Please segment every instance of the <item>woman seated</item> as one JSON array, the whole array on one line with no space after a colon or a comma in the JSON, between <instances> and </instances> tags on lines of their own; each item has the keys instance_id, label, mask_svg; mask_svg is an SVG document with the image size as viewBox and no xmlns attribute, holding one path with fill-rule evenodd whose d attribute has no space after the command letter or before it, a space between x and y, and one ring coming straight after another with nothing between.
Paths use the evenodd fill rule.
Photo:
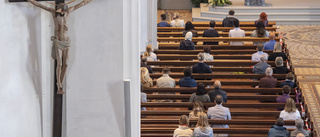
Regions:
<instances>
[{"instance_id":1,"label":"woman seated","mask_svg":"<svg viewBox=\"0 0 320 137\"><path fill-rule=\"evenodd\" d=\"M144 57L147 57L147 61L157 61L157 56L154 52L153 54L153 49L151 45L148 45L146 48L146 52L144 53Z\"/></svg>"},{"instance_id":2,"label":"woman seated","mask_svg":"<svg viewBox=\"0 0 320 137\"><path fill-rule=\"evenodd\" d=\"M193 108L191 112L189 114L189 118L192 119L199 118L200 114L205 113L204 110L203 103L201 101L197 100L196 100L193 106Z\"/></svg>"},{"instance_id":3,"label":"woman seated","mask_svg":"<svg viewBox=\"0 0 320 137\"><path fill-rule=\"evenodd\" d=\"M153 81L149 74L149 72L147 68L145 67L141 67L141 84L142 84L144 88L148 88L153 87Z\"/></svg>"},{"instance_id":4,"label":"woman seated","mask_svg":"<svg viewBox=\"0 0 320 137\"><path fill-rule=\"evenodd\" d=\"M204 61L213 61L214 59L214 58L211 54L210 56L211 47L209 45L205 45L204 48L204 54L205 58L204 56Z\"/></svg>"},{"instance_id":5,"label":"woman seated","mask_svg":"<svg viewBox=\"0 0 320 137\"><path fill-rule=\"evenodd\" d=\"M191 33L190 31L186 33L185 40L183 40L181 41L179 46L179 50L195 50L195 45L192 41L192 31Z\"/></svg>"},{"instance_id":6,"label":"woman seated","mask_svg":"<svg viewBox=\"0 0 320 137\"><path fill-rule=\"evenodd\" d=\"M189 120L187 116L186 115L182 115L181 117L180 115L179 121L179 125L178 127L180 128L175 129L173 137L193 137L193 132L189 127Z\"/></svg>"},{"instance_id":7,"label":"woman seated","mask_svg":"<svg viewBox=\"0 0 320 137\"><path fill-rule=\"evenodd\" d=\"M204 53L199 53L198 56L199 63L196 64L192 66L193 73L212 73L212 71L210 67L206 64L204 62L205 57Z\"/></svg>"},{"instance_id":8,"label":"woman seated","mask_svg":"<svg viewBox=\"0 0 320 137\"><path fill-rule=\"evenodd\" d=\"M274 49L272 54L270 54L269 58L268 56L268 61L275 61L275 60L278 56L282 57L283 61L286 61L287 60L287 56L282 50L281 44L278 42L274 45Z\"/></svg>"},{"instance_id":9,"label":"woman seated","mask_svg":"<svg viewBox=\"0 0 320 137\"><path fill-rule=\"evenodd\" d=\"M270 26L268 24L268 20L267 19L268 15L264 12L263 11L260 15L260 19L255 21L255 26L257 26L258 22L262 21L263 22L265 27L266 27Z\"/></svg>"},{"instance_id":10,"label":"woman seated","mask_svg":"<svg viewBox=\"0 0 320 137\"><path fill-rule=\"evenodd\" d=\"M193 93L190 98L189 101L190 102L196 102L198 100L202 102L211 102L210 98L206 93L205 89L205 85L203 83L199 83L197 87L196 93Z\"/></svg>"},{"instance_id":11,"label":"woman seated","mask_svg":"<svg viewBox=\"0 0 320 137\"><path fill-rule=\"evenodd\" d=\"M261 21L260 20L257 24L256 29L257 30L255 30L251 33L251 37L259 37L257 38L269 37L269 32L265 30L265 26L263 22ZM254 45L263 45L266 43L264 42L253 42Z\"/></svg>"},{"instance_id":12,"label":"woman seated","mask_svg":"<svg viewBox=\"0 0 320 137\"><path fill-rule=\"evenodd\" d=\"M282 120L295 120L301 118L300 112L299 111L296 107L296 105L293 99L292 98L288 98L286 101L286 103L284 109L285 110L282 110L279 117L282 118L284 119ZM297 128L294 126L285 126L288 128Z\"/></svg>"},{"instance_id":13,"label":"woman seated","mask_svg":"<svg viewBox=\"0 0 320 137\"><path fill-rule=\"evenodd\" d=\"M193 26L192 22L188 21L185 25L185 30L183 32L182 37L185 37L186 33L190 31L191 33L192 31L192 36L194 37L198 37L197 31L194 29L194 24Z\"/></svg>"},{"instance_id":14,"label":"woman seated","mask_svg":"<svg viewBox=\"0 0 320 137\"><path fill-rule=\"evenodd\" d=\"M276 67L274 68L273 69L273 73L276 74L287 74L288 72L288 71L287 67L284 67L283 65L283 61L282 57L278 56L275 61L275 63Z\"/></svg>"},{"instance_id":15,"label":"woman seated","mask_svg":"<svg viewBox=\"0 0 320 137\"><path fill-rule=\"evenodd\" d=\"M184 27L185 23L184 24L184 20L179 19L179 13L174 13L173 18L173 19L175 19L170 22L170 26L175 27Z\"/></svg>"},{"instance_id":16,"label":"woman seated","mask_svg":"<svg viewBox=\"0 0 320 137\"><path fill-rule=\"evenodd\" d=\"M194 137L213 137L213 130L210 126L208 122L208 117L205 113L201 113L203 114L200 114L198 121L198 122L195 129L194 130Z\"/></svg>"}]
</instances>

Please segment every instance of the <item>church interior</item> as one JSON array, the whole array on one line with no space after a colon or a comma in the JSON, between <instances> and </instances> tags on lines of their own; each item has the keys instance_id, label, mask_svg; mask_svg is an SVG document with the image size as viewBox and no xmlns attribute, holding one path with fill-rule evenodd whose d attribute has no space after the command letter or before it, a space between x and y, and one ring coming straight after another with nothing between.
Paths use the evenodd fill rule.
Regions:
<instances>
[{"instance_id":1,"label":"church interior","mask_svg":"<svg viewBox=\"0 0 320 137\"><path fill-rule=\"evenodd\" d=\"M0 49L2 53L0 57L0 101L0 122L0 137L152 137L305 137L320 137L320 33L320 0L158 0L8 0L0 1L0 11L4 11L0 24Z\"/></svg>"}]
</instances>

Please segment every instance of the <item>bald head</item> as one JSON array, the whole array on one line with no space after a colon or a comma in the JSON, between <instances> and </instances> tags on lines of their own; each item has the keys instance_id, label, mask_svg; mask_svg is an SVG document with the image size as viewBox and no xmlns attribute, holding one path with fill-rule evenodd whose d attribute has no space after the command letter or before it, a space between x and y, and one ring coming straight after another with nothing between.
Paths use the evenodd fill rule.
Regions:
<instances>
[{"instance_id":1,"label":"bald head","mask_svg":"<svg viewBox=\"0 0 320 137\"><path fill-rule=\"evenodd\" d=\"M214 87L217 88L221 88L221 82L218 80L217 79L214 83Z\"/></svg>"},{"instance_id":2,"label":"bald head","mask_svg":"<svg viewBox=\"0 0 320 137\"><path fill-rule=\"evenodd\" d=\"M296 137L305 137L303 133L298 133Z\"/></svg>"},{"instance_id":3,"label":"bald head","mask_svg":"<svg viewBox=\"0 0 320 137\"><path fill-rule=\"evenodd\" d=\"M271 40L275 40L275 34L274 33L270 33L269 38Z\"/></svg>"}]
</instances>

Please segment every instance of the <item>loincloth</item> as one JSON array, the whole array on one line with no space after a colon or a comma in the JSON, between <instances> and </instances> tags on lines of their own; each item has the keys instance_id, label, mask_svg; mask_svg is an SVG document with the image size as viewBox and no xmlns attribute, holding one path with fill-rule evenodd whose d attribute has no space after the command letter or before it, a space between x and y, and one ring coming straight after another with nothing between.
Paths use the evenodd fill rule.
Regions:
<instances>
[{"instance_id":1,"label":"loincloth","mask_svg":"<svg viewBox=\"0 0 320 137\"><path fill-rule=\"evenodd\" d=\"M71 42L69 41L61 41L57 40L53 35L51 38L51 39L53 43L52 46L52 50L51 55L53 59L56 59L56 52L60 52L55 50L57 49L57 48L63 51L68 49L71 45Z\"/></svg>"}]
</instances>

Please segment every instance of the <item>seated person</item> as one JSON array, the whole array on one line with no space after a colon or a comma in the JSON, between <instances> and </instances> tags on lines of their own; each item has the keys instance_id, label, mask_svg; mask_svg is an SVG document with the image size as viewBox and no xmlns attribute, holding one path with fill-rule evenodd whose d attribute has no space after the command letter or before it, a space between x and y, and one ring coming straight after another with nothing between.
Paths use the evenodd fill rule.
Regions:
<instances>
[{"instance_id":1,"label":"seated person","mask_svg":"<svg viewBox=\"0 0 320 137\"><path fill-rule=\"evenodd\" d=\"M179 82L179 86L182 87L197 87L197 83L196 80L191 77L192 73L192 68L190 67L186 67L185 69L184 67L183 73L184 71L184 75L185 77L180 79Z\"/></svg>"},{"instance_id":2,"label":"seated person","mask_svg":"<svg viewBox=\"0 0 320 137\"><path fill-rule=\"evenodd\" d=\"M263 22L261 21L257 23L256 30L255 30L251 33L251 37L256 37L260 38L269 37L269 33L266 29L265 31L265 26ZM264 42L253 42L254 45L263 45L266 43Z\"/></svg>"},{"instance_id":3,"label":"seated person","mask_svg":"<svg viewBox=\"0 0 320 137\"><path fill-rule=\"evenodd\" d=\"M275 61L276 67L274 68L273 69L274 74L287 74L288 72L288 71L287 67L284 67L283 65L283 61L282 57L278 56Z\"/></svg>"},{"instance_id":4,"label":"seated person","mask_svg":"<svg viewBox=\"0 0 320 137\"><path fill-rule=\"evenodd\" d=\"M152 68L148 65L147 64L147 57L141 57L141 60L140 67L146 67L148 69L149 73L153 73Z\"/></svg>"},{"instance_id":5,"label":"seated person","mask_svg":"<svg viewBox=\"0 0 320 137\"><path fill-rule=\"evenodd\" d=\"M235 10L231 10L230 9L229 14L224 20L223 18L222 27L234 27L233 24L234 26L234 21L238 19L234 17L235 12L233 11Z\"/></svg>"},{"instance_id":6,"label":"seated person","mask_svg":"<svg viewBox=\"0 0 320 137\"><path fill-rule=\"evenodd\" d=\"M270 67L271 67L267 62L266 64L267 58L267 56L263 54L260 58L260 62L256 64L253 66L253 71L251 71L255 74L263 74L265 73L267 68Z\"/></svg>"},{"instance_id":7,"label":"seated person","mask_svg":"<svg viewBox=\"0 0 320 137\"><path fill-rule=\"evenodd\" d=\"M169 76L170 72L170 68L167 66L165 66L162 71L163 73L163 75L159 78L157 79L156 83L157 87L175 87L175 80L173 79Z\"/></svg>"},{"instance_id":8,"label":"seated person","mask_svg":"<svg viewBox=\"0 0 320 137\"><path fill-rule=\"evenodd\" d=\"M229 31L229 37L245 37L245 31L241 29L240 29L239 25L240 26L239 20L237 19L236 19L232 22L234 22L234 26L235 28ZM243 45L243 42L241 41L232 41L231 40L230 45Z\"/></svg>"},{"instance_id":9,"label":"seated person","mask_svg":"<svg viewBox=\"0 0 320 137\"><path fill-rule=\"evenodd\" d=\"M217 79L214 83L214 89L209 91L208 94L210 98L211 102L214 102L217 95L221 95L223 98L223 103L226 103L227 101L227 95L225 91L221 90L221 82L218 80Z\"/></svg>"},{"instance_id":10,"label":"seated person","mask_svg":"<svg viewBox=\"0 0 320 137\"><path fill-rule=\"evenodd\" d=\"M299 133L303 135L305 136L303 137L309 137L311 131L309 130L304 130L304 122L303 120L299 118L300 119L295 120L295 122L296 130L292 131L291 130L291 134L290 137L297 137L297 136Z\"/></svg>"},{"instance_id":11,"label":"seated person","mask_svg":"<svg viewBox=\"0 0 320 137\"><path fill-rule=\"evenodd\" d=\"M161 14L161 23L160 21L157 25L157 27L170 27L170 25L167 21L166 23L166 15L165 14Z\"/></svg>"},{"instance_id":12,"label":"seated person","mask_svg":"<svg viewBox=\"0 0 320 137\"><path fill-rule=\"evenodd\" d=\"M289 131L285 128L287 127L283 127L284 124L284 120L281 118L277 118L275 125L274 124L268 132L268 137L289 137Z\"/></svg>"},{"instance_id":13,"label":"seated person","mask_svg":"<svg viewBox=\"0 0 320 137\"><path fill-rule=\"evenodd\" d=\"M209 29L204 31L203 36L204 37L219 37L219 36L218 32L214 29L215 25L215 21L210 21L209 25ZM219 42L203 42L203 45L219 45Z\"/></svg>"},{"instance_id":14,"label":"seated person","mask_svg":"<svg viewBox=\"0 0 320 137\"><path fill-rule=\"evenodd\" d=\"M211 47L209 45L205 45L204 48L204 57L205 55L204 61L213 61L214 59L214 58L211 54L210 56Z\"/></svg>"},{"instance_id":15,"label":"seated person","mask_svg":"<svg viewBox=\"0 0 320 137\"><path fill-rule=\"evenodd\" d=\"M294 81L294 75L292 73L288 73L286 77L285 81L283 81L280 83L280 87L282 87L286 85L287 85L292 88L295 88L296 86L295 82Z\"/></svg>"},{"instance_id":16,"label":"seated person","mask_svg":"<svg viewBox=\"0 0 320 137\"><path fill-rule=\"evenodd\" d=\"M170 26L175 27L185 27L185 25L184 20L179 19L179 13L174 13L173 17L174 21L173 19L170 23Z\"/></svg>"},{"instance_id":17,"label":"seated person","mask_svg":"<svg viewBox=\"0 0 320 137\"><path fill-rule=\"evenodd\" d=\"M254 61L261 61L260 58L263 54L264 55L267 57L265 58L268 58L268 54L264 52L263 51L263 45L258 45L257 48L257 52L253 54L252 55L251 60Z\"/></svg>"},{"instance_id":18,"label":"seated person","mask_svg":"<svg viewBox=\"0 0 320 137\"><path fill-rule=\"evenodd\" d=\"M141 78L141 84L142 84L144 88L148 88L153 87L153 82L152 78L150 78L148 70L146 67L141 67L141 75L140 80Z\"/></svg>"},{"instance_id":19,"label":"seated person","mask_svg":"<svg viewBox=\"0 0 320 137\"><path fill-rule=\"evenodd\" d=\"M204 53L199 53L198 56L199 63L196 64L192 66L193 73L212 73L212 71L210 67L206 64L204 62L204 57L205 59Z\"/></svg>"},{"instance_id":20,"label":"seated person","mask_svg":"<svg viewBox=\"0 0 320 137\"><path fill-rule=\"evenodd\" d=\"M277 103L286 103L286 101L289 97L290 99L291 88L287 85L286 84L283 88L282 92L283 94L282 95L277 97L276 99Z\"/></svg>"},{"instance_id":21,"label":"seated person","mask_svg":"<svg viewBox=\"0 0 320 137\"><path fill-rule=\"evenodd\" d=\"M259 84L259 88L276 88L277 84L277 79L273 77L272 76L273 72L272 67L271 69L270 67L266 69L265 74L266 72L266 77L261 78Z\"/></svg>"},{"instance_id":22,"label":"seated person","mask_svg":"<svg viewBox=\"0 0 320 137\"><path fill-rule=\"evenodd\" d=\"M284 109L285 110L282 110L279 117L284 119L285 120L295 120L301 118L300 112L299 111L296 107L296 105L293 99L291 98L287 98L286 103Z\"/></svg>"},{"instance_id":23,"label":"seated person","mask_svg":"<svg viewBox=\"0 0 320 137\"><path fill-rule=\"evenodd\" d=\"M200 114L196 127L194 130L194 132L193 137L213 137L214 133L213 135L213 130L210 126L208 122L208 117L205 113L201 113L203 114Z\"/></svg>"},{"instance_id":24,"label":"seated person","mask_svg":"<svg viewBox=\"0 0 320 137\"><path fill-rule=\"evenodd\" d=\"M192 32L187 32L186 37L185 35L185 40L183 40L181 41L179 46L179 50L195 50L195 45L192 41Z\"/></svg>"},{"instance_id":25,"label":"seated person","mask_svg":"<svg viewBox=\"0 0 320 137\"><path fill-rule=\"evenodd\" d=\"M197 87L196 93L193 93L190 98L189 101L190 102L196 102L198 100L202 102L211 102L209 97L206 93L205 89L205 85L203 83L199 83Z\"/></svg>"},{"instance_id":26,"label":"seated person","mask_svg":"<svg viewBox=\"0 0 320 137\"><path fill-rule=\"evenodd\" d=\"M275 34L274 33L270 33L269 37L269 41L264 44L264 50L274 50L274 46L276 43L275 38Z\"/></svg>"},{"instance_id":27,"label":"seated person","mask_svg":"<svg viewBox=\"0 0 320 137\"><path fill-rule=\"evenodd\" d=\"M282 48L280 43L277 42L274 46L274 49L272 55L271 53L268 59L268 61L275 61L276 57L280 56L281 57L282 57L284 62L285 61L287 60L287 56L283 51L282 53Z\"/></svg>"},{"instance_id":28,"label":"seated person","mask_svg":"<svg viewBox=\"0 0 320 137\"><path fill-rule=\"evenodd\" d=\"M181 115L183 116L180 116L179 120L179 124L178 128L174 130L174 134L173 137L193 137L193 132L189 127L189 120L187 116L185 115Z\"/></svg>"},{"instance_id":29,"label":"seated person","mask_svg":"<svg viewBox=\"0 0 320 137\"><path fill-rule=\"evenodd\" d=\"M147 59L147 61L157 61L157 56L154 52L153 54L153 47L150 45L149 44L146 48L146 52L144 53L144 57L148 58Z\"/></svg>"},{"instance_id":30,"label":"seated person","mask_svg":"<svg viewBox=\"0 0 320 137\"><path fill-rule=\"evenodd\" d=\"M146 93L143 92L144 89L141 83L141 102L147 102L147 97ZM146 110L146 108L145 107L141 107L141 110Z\"/></svg>"},{"instance_id":31,"label":"seated person","mask_svg":"<svg viewBox=\"0 0 320 137\"><path fill-rule=\"evenodd\" d=\"M189 113L189 118L192 119L199 118L200 114L205 113L204 110L203 103L201 101L197 100L196 101L195 103L194 103L192 111Z\"/></svg>"},{"instance_id":32,"label":"seated person","mask_svg":"<svg viewBox=\"0 0 320 137\"><path fill-rule=\"evenodd\" d=\"M268 15L264 12L263 11L260 15L260 19L255 21L255 26L259 25L258 24L258 22L263 22L264 26L266 27L270 26L268 24L268 20L267 19Z\"/></svg>"},{"instance_id":33,"label":"seated person","mask_svg":"<svg viewBox=\"0 0 320 137\"><path fill-rule=\"evenodd\" d=\"M183 30L182 38L183 37L185 37L186 33L190 31L191 33L192 31L192 36L194 37L198 37L197 31L194 29L194 24L193 26L192 22L188 21L185 25L185 30Z\"/></svg>"}]
</instances>

